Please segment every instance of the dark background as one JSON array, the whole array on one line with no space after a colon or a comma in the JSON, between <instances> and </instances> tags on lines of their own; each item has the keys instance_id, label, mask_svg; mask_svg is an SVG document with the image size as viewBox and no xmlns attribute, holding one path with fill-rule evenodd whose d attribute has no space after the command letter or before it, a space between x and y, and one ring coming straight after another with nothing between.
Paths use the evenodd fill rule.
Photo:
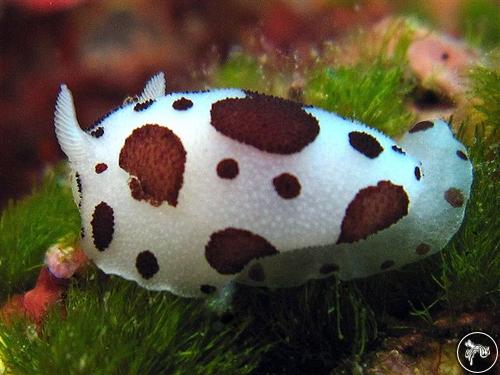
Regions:
<instances>
[{"instance_id":1,"label":"dark background","mask_svg":"<svg viewBox=\"0 0 500 375\"><path fill-rule=\"evenodd\" d=\"M428 14L445 31L457 34L457 12L459 1L391 2L387 0L365 1L331 1L326 0L288 1L157 0L99 1L77 0L4 0L0 5L0 208L11 198L18 198L29 191L42 174L45 167L53 164L63 158L53 132L53 109L59 85L65 81L73 92L80 125L84 127L122 101L128 95L139 93L144 82L149 76L160 70L166 73L168 91L202 88L209 83L209 76L224 60L232 50L238 48L255 54L265 50L273 50L285 55L308 53L313 48L321 48L325 40L333 40L361 26L369 26L394 13Z\"/></svg>"}]
</instances>

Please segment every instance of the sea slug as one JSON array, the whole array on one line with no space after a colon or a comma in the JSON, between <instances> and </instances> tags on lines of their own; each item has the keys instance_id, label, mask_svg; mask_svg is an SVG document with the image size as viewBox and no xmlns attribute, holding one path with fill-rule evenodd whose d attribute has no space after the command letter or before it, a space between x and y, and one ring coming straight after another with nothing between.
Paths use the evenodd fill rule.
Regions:
<instances>
[{"instance_id":1,"label":"sea slug","mask_svg":"<svg viewBox=\"0 0 500 375\"><path fill-rule=\"evenodd\" d=\"M398 143L376 130L321 109L279 98L239 89L215 89L198 92L165 93L165 78L161 72L148 82L142 94L109 113L85 131L78 124L71 94L65 85L61 86L55 113L56 135L74 173L74 196L82 217L82 245L87 254L103 271L136 281L145 288L170 291L180 296L201 296L214 293L232 281L258 286L281 287L300 285L308 280L337 274L343 281L397 268L441 250L458 229L463 219L472 181L472 166L464 146L455 139L447 123L441 120L418 122Z\"/></svg>"}]
</instances>

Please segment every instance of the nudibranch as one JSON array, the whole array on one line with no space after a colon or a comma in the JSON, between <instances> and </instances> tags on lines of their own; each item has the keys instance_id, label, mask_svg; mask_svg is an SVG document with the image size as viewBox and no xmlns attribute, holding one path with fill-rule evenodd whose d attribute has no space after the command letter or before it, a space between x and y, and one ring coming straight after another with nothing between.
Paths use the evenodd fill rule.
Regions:
<instances>
[{"instance_id":1,"label":"nudibranch","mask_svg":"<svg viewBox=\"0 0 500 375\"><path fill-rule=\"evenodd\" d=\"M134 280L147 289L168 290L180 296L202 296L216 292L233 281L256 286L283 287L300 285L308 280L336 275L343 280L362 277L403 266L441 250L461 225L472 182L472 166L464 146L455 139L448 125L442 120L424 121L415 125L398 143L375 129L318 108L275 97L239 89L215 89L198 92L165 93L165 77L161 72L148 81L142 94L109 113L83 131L78 124L71 94L66 86L62 84L55 111L56 136L74 171L74 198L80 209L82 222L82 248L103 272Z\"/></svg>"}]
</instances>

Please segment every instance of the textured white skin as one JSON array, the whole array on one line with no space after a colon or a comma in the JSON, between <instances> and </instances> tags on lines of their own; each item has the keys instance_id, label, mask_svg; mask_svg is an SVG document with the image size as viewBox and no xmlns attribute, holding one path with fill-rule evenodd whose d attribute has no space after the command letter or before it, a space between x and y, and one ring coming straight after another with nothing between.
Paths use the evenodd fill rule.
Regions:
<instances>
[{"instance_id":1,"label":"textured white skin","mask_svg":"<svg viewBox=\"0 0 500 375\"><path fill-rule=\"evenodd\" d=\"M282 253L278 256L265 257L257 260L265 267L266 281L257 283L247 278L247 272L253 261L241 272L237 281L253 285L280 286L299 285L311 278L324 277L318 271L322 264L333 262L340 266L340 277L344 279L366 276L380 271L380 264L389 258L399 266L418 259L413 250L425 238L435 251L440 250L457 229L463 217L463 208L447 213L446 200L434 196L422 197L423 192L431 190L437 182L428 182L432 171L439 173L439 163L434 159L422 167L425 176L419 182L414 177L414 167L421 164L418 159L391 151L395 142L378 131L316 108L306 108L307 112L317 118L321 129L317 138L300 152L288 156L267 153L224 136L210 125L210 110L212 103L225 98L244 98L246 93L237 89L221 89L198 93L175 93L160 97L162 78L148 85L140 99L157 98L145 111L135 112L133 103L113 113L100 124L105 130L103 136L96 139L79 129L69 91L63 86L56 110L56 132L62 148L69 157L72 167L81 177L83 196L80 209L85 233L81 243L86 252L103 271L136 281L147 289L168 290L181 296L201 296L200 285L206 284L222 288L234 279L236 275L222 275L210 266L205 257L205 247L212 233L230 227L248 230L265 238ZM128 184L130 175L119 167L118 158L126 138L137 128L146 124L156 124L167 127L179 137L187 154L183 183L176 208L165 202L158 207L132 198ZM409 215L390 227L353 244L336 245L346 208L360 190L384 180L403 186L410 200ZM102 200L113 208L115 222L113 239L106 251L100 252L93 245L91 222L94 209ZM375 159L370 159L349 146L348 133L356 129L375 136L385 151ZM296 199L284 200L278 196L272 184L272 179L285 171L297 175L302 187L301 193ZM471 163L458 159L454 150L450 155L463 164L446 171L448 178L458 180L454 187L460 188L468 198L471 179ZM145 250L153 251L158 261L160 271L147 281L135 269L136 254ZM233 180L220 179L216 172L217 163L224 158L233 158L238 161L239 175ZM413 147L421 161L426 158L427 131L413 134L416 140L408 139L407 151ZM426 237L421 233L422 221L433 217L442 218L434 222L446 235L435 229ZM194 106L186 111L175 111L171 103L182 97L190 99ZM445 146L463 148L449 132L440 135ZM108 168L103 174L95 174L96 163L106 163ZM429 206L423 208L415 203L421 201Z\"/></svg>"},{"instance_id":2,"label":"textured white skin","mask_svg":"<svg viewBox=\"0 0 500 375\"><path fill-rule=\"evenodd\" d=\"M409 214L390 227L353 244L344 244L325 246L313 249L307 248L280 254L276 256L259 259L266 275L265 285L275 287L299 286L310 279L328 277L332 274L324 275L317 272L323 264L335 263L339 266L338 277L343 280L364 277L381 272L380 264L389 259L396 263L391 269L398 268L406 264L414 262L441 250L449 241L459 228L464 218L466 203L470 193L473 175L471 162L458 158L456 151L460 150L466 154L465 147L455 139L448 125L443 120L436 120L433 127L424 131L406 134L399 143L404 151L418 158L422 163L423 178L424 182L422 192L413 200ZM465 200L461 207L452 207L444 198L444 192L451 187L462 190ZM263 285L248 278L248 270L255 261L253 261L240 274L237 281L249 285ZM422 243L428 244L432 250L423 256L416 253L416 247Z\"/></svg>"}]
</instances>

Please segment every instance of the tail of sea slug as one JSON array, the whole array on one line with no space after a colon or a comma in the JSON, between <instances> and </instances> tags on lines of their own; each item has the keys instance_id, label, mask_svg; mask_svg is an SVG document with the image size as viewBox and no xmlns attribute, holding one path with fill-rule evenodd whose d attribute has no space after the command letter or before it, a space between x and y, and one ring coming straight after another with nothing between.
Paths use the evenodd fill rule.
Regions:
<instances>
[{"instance_id":1,"label":"tail of sea slug","mask_svg":"<svg viewBox=\"0 0 500 375\"><path fill-rule=\"evenodd\" d=\"M429 238L433 238L433 245L429 247L431 252L437 251L444 247L451 237L459 228L464 218L466 203L469 198L473 175L472 164L468 158L466 149L454 136L447 123L441 120L419 122L403 138L399 143L406 152L422 162L422 169L424 176L424 188L413 208L422 232L427 234ZM429 249L421 248L422 252Z\"/></svg>"}]
</instances>

